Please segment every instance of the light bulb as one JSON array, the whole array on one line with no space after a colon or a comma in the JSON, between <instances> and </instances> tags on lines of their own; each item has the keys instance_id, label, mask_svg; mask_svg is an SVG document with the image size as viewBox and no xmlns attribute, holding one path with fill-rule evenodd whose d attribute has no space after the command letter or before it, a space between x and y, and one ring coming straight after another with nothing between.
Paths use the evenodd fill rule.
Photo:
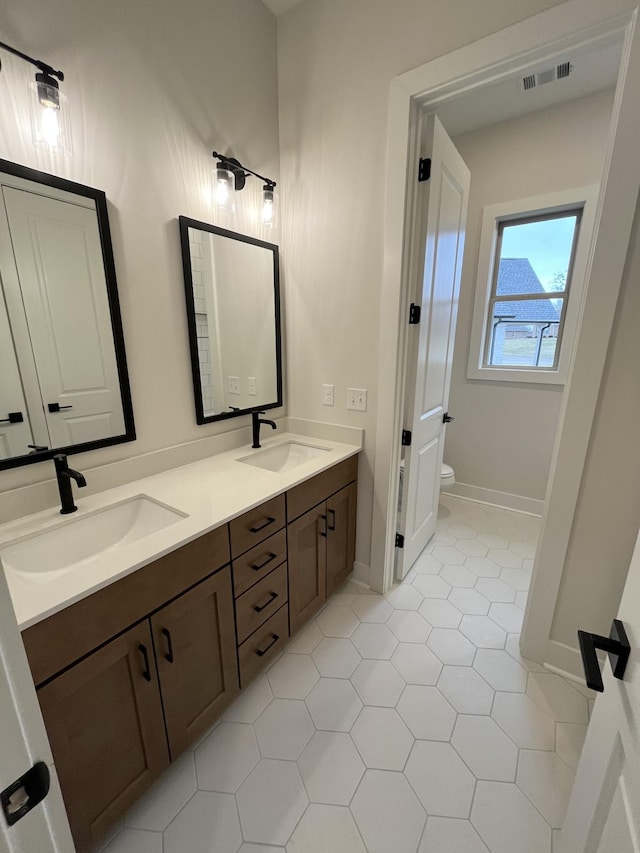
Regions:
<instances>
[{"instance_id":1,"label":"light bulb","mask_svg":"<svg viewBox=\"0 0 640 853\"><path fill-rule=\"evenodd\" d=\"M42 107L40 119L41 135L44 142L48 147L53 148L58 147L60 131L58 119L58 110L49 106Z\"/></svg>"},{"instance_id":2,"label":"light bulb","mask_svg":"<svg viewBox=\"0 0 640 853\"><path fill-rule=\"evenodd\" d=\"M235 181L233 173L229 170L217 167L214 173L214 200L215 206L219 209L227 211L234 211L235 203L234 197L235 193Z\"/></svg>"},{"instance_id":3,"label":"light bulb","mask_svg":"<svg viewBox=\"0 0 640 853\"><path fill-rule=\"evenodd\" d=\"M272 228L276 226L276 219L277 207L276 209L277 197L272 185L268 184L263 187L262 223L263 227Z\"/></svg>"},{"instance_id":4,"label":"light bulb","mask_svg":"<svg viewBox=\"0 0 640 853\"><path fill-rule=\"evenodd\" d=\"M29 87L32 93L31 102L31 119L33 144L37 147L46 149L53 153L62 153L68 157L73 156L73 148L68 103L66 97L60 92L56 82L48 76L38 74L35 83L31 83ZM46 79L37 79L44 76Z\"/></svg>"}]
</instances>

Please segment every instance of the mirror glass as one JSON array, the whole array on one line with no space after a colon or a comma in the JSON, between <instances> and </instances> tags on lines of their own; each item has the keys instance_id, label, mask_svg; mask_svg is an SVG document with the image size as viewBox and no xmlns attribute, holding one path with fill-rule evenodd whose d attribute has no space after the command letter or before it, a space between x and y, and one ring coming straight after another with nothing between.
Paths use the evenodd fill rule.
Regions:
<instances>
[{"instance_id":1,"label":"mirror glass","mask_svg":"<svg viewBox=\"0 0 640 853\"><path fill-rule=\"evenodd\" d=\"M201 424L282 405L282 393L278 246L184 217L179 217L180 225L186 299L197 422Z\"/></svg>"},{"instance_id":2,"label":"mirror glass","mask_svg":"<svg viewBox=\"0 0 640 853\"><path fill-rule=\"evenodd\" d=\"M135 434L105 194L100 191L0 159L0 469L49 459L57 452L74 453L135 439Z\"/></svg>"}]
</instances>

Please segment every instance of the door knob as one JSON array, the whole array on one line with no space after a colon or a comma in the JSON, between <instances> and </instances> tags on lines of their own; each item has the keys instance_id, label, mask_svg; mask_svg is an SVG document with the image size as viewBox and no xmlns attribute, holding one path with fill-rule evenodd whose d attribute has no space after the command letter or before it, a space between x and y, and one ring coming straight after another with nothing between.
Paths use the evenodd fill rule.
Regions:
<instances>
[{"instance_id":1,"label":"door knob","mask_svg":"<svg viewBox=\"0 0 640 853\"><path fill-rule=\"evenodd\" d=\"M630 646L624 626L620 620L614 619L609 638L579 630L578 636L587 686L599 692L604 692L604 687L598 659L596 653L598 649L608 653L614 677L618 679L623 679L630 652Z\"/></svg>"},{"instance_id":2,"label":"door knob","mask_svg":"<svg viewBox=\"0 0 640 853\"><path fill-rule=\"evenodd\" d=\"M20 423L24 422L24 418L22 412L21 411L17 412L11 412L7 413L7 418L0 420L0 423L12 423L10 424Z\"/></svg>"},{"instance_id":3,"label":"door knob","mask_svg":"<svg viewBox=\"0 0 640 853\"><path fill-rule=\"evenodd\" d=\"M73 408L73 406L71 405L60 406L60 403L48 403L48 410L50 413L54 413L58 412L62 410Z\"/></svg>"},{"instance_id":4,"label":"door knob","mask_svg":"<svg viewBox=\"0 0 640 853\"><path fill-rule=\"evenodd\" d=\"M455 418L452 416L450 416L448 412L445 412L443 416L443 423L448 423L452 422Z\"/></svg>"}]
</instances>

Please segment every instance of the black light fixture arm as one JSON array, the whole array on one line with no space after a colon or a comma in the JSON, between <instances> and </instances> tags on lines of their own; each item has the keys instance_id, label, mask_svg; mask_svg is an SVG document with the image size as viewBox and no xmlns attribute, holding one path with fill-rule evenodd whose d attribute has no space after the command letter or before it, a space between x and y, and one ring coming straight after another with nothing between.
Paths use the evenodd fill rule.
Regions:
<instances>
[{"instance_id":1,"label":"black light fixture arm","mask_svg":"<svg viewBox=\"0 0 640 853\"><path fill-rule=\"evenodd\" d=\"M250 174L258 178L263 181L272 189L276 187L276 181L262 175L252 170L240 163L237 159L228 157L220 154L215 151L212 152L212 156L220 161L223 166L236 174L240 171L245 172L244 177Z\"/></svg>"},{"instance_id":2,"label":"black light fixture arm","mask_svg":"<svg viewBox=\"0 0 640 853\"><path fill-rule=\"evenodd\" d=\"M42 72L47 75L57 77L61 82L64 81L64 74L61 70L56 70L51 66L39 60L33 58L12 47L5 43L0 41L0 49L4 49L35 66Z\"/></svg>"}]
</instances>

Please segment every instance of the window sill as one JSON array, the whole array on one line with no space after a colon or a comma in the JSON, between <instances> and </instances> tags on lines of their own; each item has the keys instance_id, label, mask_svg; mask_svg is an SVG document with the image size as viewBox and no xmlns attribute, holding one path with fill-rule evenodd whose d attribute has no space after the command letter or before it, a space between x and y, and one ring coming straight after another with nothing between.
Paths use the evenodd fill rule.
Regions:
<instances>
[{"instance_id":1,"label":"window sill","mask_svg":"<svg viewBox=\"0 0 640 853\"><path fill-rule=\"evenodd\" d=\"M498 367L469 367L467 374L468 379L485 381L550 385L555 386L563 386L566 381L566 369L550 370L531 369Z\"/></svg>"}]
</instances>

